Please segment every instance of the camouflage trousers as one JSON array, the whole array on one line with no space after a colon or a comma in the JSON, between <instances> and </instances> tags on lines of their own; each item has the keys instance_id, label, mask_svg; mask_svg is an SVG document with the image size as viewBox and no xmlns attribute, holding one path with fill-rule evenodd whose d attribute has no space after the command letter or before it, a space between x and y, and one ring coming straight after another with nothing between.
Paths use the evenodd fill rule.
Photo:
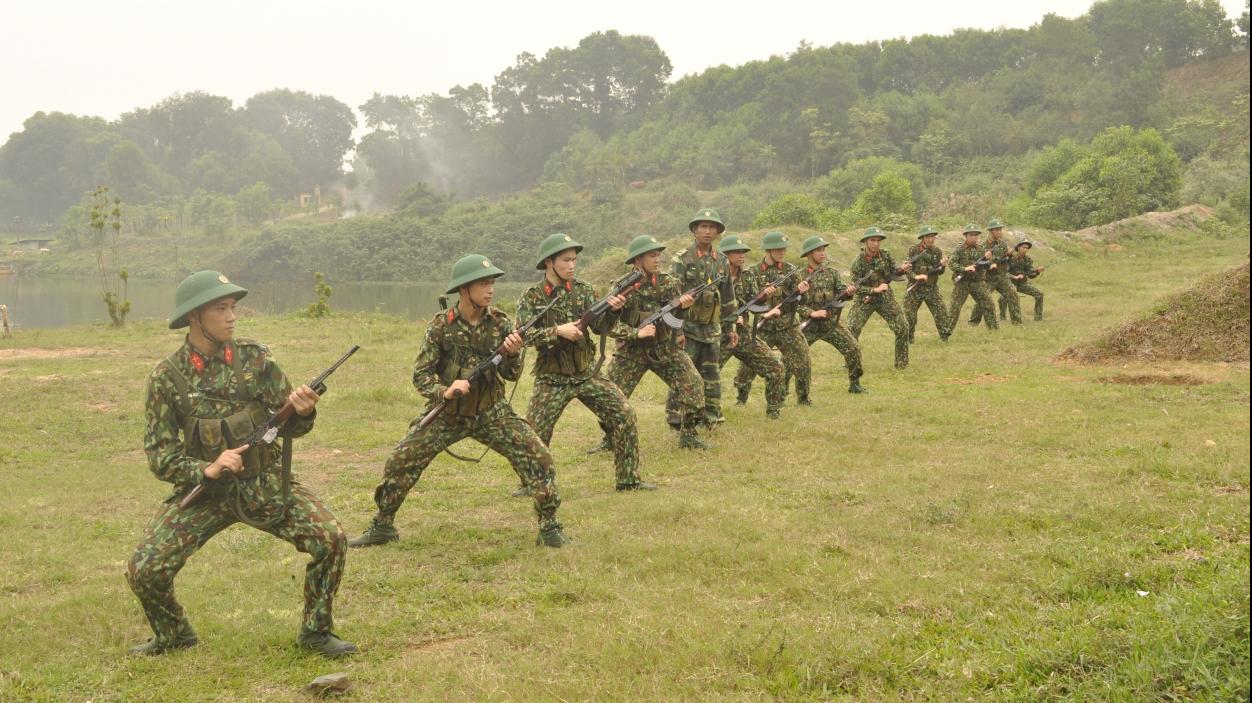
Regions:
<instances>
[{"instance_id":1,"label":"camouflage trousers","mask_svg":"<svg viewBox=\"0 0 1252 703\"><path fill-rule=\"evenodd\" d=\"M753 375L759 375L765 378L766 386L766 408L767 412L780 410L785 400L787 389L784 378L784 369L782 364L761 339L752 340L747 332L740 334L737 345L733 348L728 347L728 338L723 338L721 353L722 366L732 356L739 361L740 369L749 369Z\"/></svg>"},{"instance_id":2,"label":"camouflage trousers","mask_svg":"<svg viewBox=\"0 0 1252 703\"><path fill-rule=\"evenodd\" d=\"M1013 324L1022 324L1021 310L1016 289L1007 275L989 275L987 282L989 291L988 300L992 299L990 292L999 292L999 304L1002 309L1006 307ZM969 322L976 325L980 322L985 312L988 317L995 317L996 307L988 305L985 310L977 300Z\"/></svg>"},{"instance_id":3,"label":"camouflage trousers","mask_svg":"<svg viewBox=\"0 0 1252 703\"><path fill-rule=\"evenodd\" d=\"M887 324L895 336L894 366L898 369L906 368L909 360L909 330L907 321L892 292L889 290L885 293L868 296L857 296L848 317L848 328L853 337L859 340L860 333L871 315L877 313Z\"/></svg>"},{"instance_id":4,"label":"camouflage trousers","mask_svg":"<svg viewBox=\"0 0 1252 703\"><path fill-rule=\"evenodd\" d=\"M971 282L959 281L954 284L948 316L950 323L954 326L959 323L961 309L967 297L973 297L976 306L980 305L993 310L994 303L992 302L990 290L984 282L976 281ZM991 314L981 317L989 329L997 330L999 326L995 315Z\"/></svg>"},{"instance_id":5,"label":"camouflage trousers","mask_svg":"<svg viewBox=\"0 0 1252 703\"><path fill-rule=\"evenodd\" d=\"M858 341L852 335L840 322L827 319L813 319L803 331L806 340L809 346L818 340L825 341L836 349L843 356L849 379L857 381L863 374L861 352Z\"/></svg>"},{"instance_id":6,"label":"camouflage trousers","mask_svg":"<svg viewBox=\"0 0 1252 703\"><path fill-rule=\"evenodd\" d=\"M413 420L406 435L396 447L385 465L383 482L375 489L374 499L379 511L373 522L389 526L408 493L432 460L448 447L460 440L469 437L485 445L506 459L530 491L540 529L556 525L556 513L560 500L555 481L554 464L548 448L529 423L516 415L510 405L502 399L486 412L471 417L442 413L424 429L419 429L420 417Z\"/></svg>"},{"instance_id":7,"label":"camouflage trousers","mask_svg":"<svg viewBox=\"0 0 1252 703\"><path fill-rule=\"evenodd\" d=\"M1017 292L1034 298L1034 320L1039 321L1043 321L1043 310L1044 292L1028 282L1023 281L1014 283ZM1005 305L1004 298L1000 298L1000 314L1002 320L1004 317Z\"/></svg>"},{"instance_id":8,"label":"camouflage trousers","mask_svg":"<svg viewBox=\"0 0 1252 703\"><path fill-rule=\"evenodd\" d=\"M611 361L606 373L607 377L629 398L646 372L650 371L657 375L670 389L667 405L667 421L673 426L677 426L687 434L693 434L697 426L704 421L705 402L701 392L702 380L689 356L676 348L659 351L654 346L641 352L618 352ZM672 400L673 412L671 417L670 404Z\"/></svg>"},{"instance_id":9,"label":"camouflage trousers","mask_svg":"<svg viewBox=\"0 0 1252 703\"><path fill-rule=\"evenodd\" d=\"M790 378L794 377L797 396L800 399L808 398L811 380L811 362L807 343L797 323L786 327L764 329L758 332L758 339L762 339L770 346L780 351L784 370L783 389L783 397L785 398ZM757 373L754 369L742 363L733 382L741 394L748 394Z\"/></svg>"},{"instance_id":10,"label":"camouflage trousers","mask_svg":"<svg viewBox=\"0 0 1252 703\"><path fill-rule=\"evenodd\" d=\"M720 344L695 340L688 336L683 350L691 360L702 381L704 412L704 422L709 425L724 421L721 406L721 386L720 373L721 363ZM679 424L680 406L672 386L666 404L667 420L670 425L675 426Z\"/></svg>"},{"instance_id":11,"label":"camouflage trousers","mask_svg":"<svg viewBox=\"0 0 1252 703\"><path fill-rule=\"evenodd\" d=\"M948 318L942 295L937 284L933 283L925 283L917 285L905 294L903 305L908 325L910 344L914 341L919 309L924 303L930 312L938 333L942 339L946 339L951 333L951 324Z\"/></svg>"},{"instance_id":12,"label":"camouflage trousers","mask_svg":"<svg viewBox=\"0 0 1252 703\"><path fill-rule=\"evenodd\" d=\"M127 581L140 602L157 642L162 645L173 643L183 631L190 628L185 611L175 598L173 585L174 579L189 557L221 531L238 521L224 498L209 496L184 509L178 503L179 496L164 505L149 524L127 567ZM298 551L312 557L305 569L303 628L311 632L330 632L333 625L333 602L343 572L346 550L346 536L335 517L318 498L298 483L293 483L291 499L284 518L263 530L295 546ZM281 507L280 496L271 491L263 497L259 492L245 491L244 504L250 516L262 520L270 519Z\"/></svg>"},{"instance_id":13,"label":"camouflage trousers","mask_svg":"<svg viewBox=\"0 0 1252 703\"><path fill-rule=\"evenodd\" d=\"M617 487L639 484L638 432L635 413L621 390L614 384L598 375L584 380L556 381L541 379L537 381L527 411L527 419L545 445L550 445L554 427L568 404L576 399L595 414L601 426L607 428L614 454Z\"/></svg>"}]
</instances>

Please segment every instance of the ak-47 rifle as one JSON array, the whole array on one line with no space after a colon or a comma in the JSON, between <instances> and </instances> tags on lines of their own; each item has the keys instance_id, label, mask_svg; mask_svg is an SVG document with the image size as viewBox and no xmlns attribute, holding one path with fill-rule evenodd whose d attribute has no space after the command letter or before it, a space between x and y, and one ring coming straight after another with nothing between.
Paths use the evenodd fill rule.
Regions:
<instances>
[{"instance_id":1,"label":"ak-47 rifle","mask_svg":"<svg viewBox=\"0 0 1252 703\"><path fill-rule=\"evenodd\" d=\"M672 311L680 306L679 301L681 297L689 295L694 298L710 288L721 283L724 279L725 275L720 275L716 278L682 293L679 297L655 311L637 325L637 329L641 329L656 322L661 321L672 329L680 329L683 324L682 320L673 315Z\"/></svg>"},{"instance_id":2,"label":"ak-47 rifle","mask_svg":"<svg viewBox=\"0 0 1252 703\"><path fill-rule=\"evenodd\" d=\"M289 399L280 409L275 412L260 426L237 443L237 447L247 446L253 447L263 444L271 444L277 439L282 428L296 411L294 406ZM341 358L307 384L319 396L326 392L325 380L361 347L354 344ZM193 488L179 503L179 507L184 509L192 505L200 499L207 487L202 483ZM289 469L288 461L284 461L285 471ZM289 482L289 477L284 476L284 483ZM284 447L284 453L289 452L289 447Z\"/></svg>"},{"instance_id":3,"label":"ak-47 rifle","mask_svg":"<svg viewBox=\"0 0 1252 703\"><path fill-rule=\"evenodd\" d=\"M609 299L615 296L627 295L634 290L635 284L642 280L643 276L642 272L636 269L617 284L609 294L597 301L574 323L582 333L594 322L609 310Z\"/></svg>"},{"instance_id":4,"label":"ak-47 rifle","mask_svg":"<svg viewBox=\"0 0 1252 703\"><path fill-rule=\"evenodd\" d=\"M927 277L928 282L934 281L946 271L946 264L941 264L925 274ZM916 280L906 289L906 293L908 293L915 289L921 282ZM918 256L920 256L923 252L919 252ZM916 260L916 257L910 261ZM924 251L930 251L928 249Z\"/></svg>"},{"instance_id":5,"label":"ak-47 rifle","mask_svg":"<svg viewBox=\"0 0 1252 703\"><path fill-rule=\"evenodd\" d=\"M1035 268L1026 274L1026 278L1031 279L1037 278L1045 269L1047 267L1039 267Z\"/></svg>"},{"instance_id":6,"label":"ak-47 rifle","mask_svg":"<svg viewBox=\"0 0 1252 703\"><path fill-rule=\"evenodd\" d=\"M994 262L985 258L981 258L972 265L977 269L988 269ZM966 272L964 270L954 278L954 283L959 283L964 276Z\"/></svg>"},{"instance_id":7,"label":"ak-47 rifle","mask_svg":"<svg viewBox=\"0 0 1252 703\"><path fill-rule=\"evenodd\" d=\"M472 384L481 376L499 367L505 355L504 347L502 343L495 351L492 356L476 365L464 379ZM535 316L514 331L523 337L540 321L559 299L554 297L548 304L539 310ZM423 429L433 422L443 411L447 406L449 399L441 397L438 401L422 418L419 423L418 428ZM457 391L453 397L458 397L463 394Z\"/></svg>"},{"instance_id":8,"label":"ak-47 rifle","mask_svg":"<svg viewBox=\"0 0 1252 703\"><path fill-rule=\"evenodd\" d=\"M780 310L783 306L800 300L803 294L797 290L786 297L776 305L767 309L757 316L756 323L753 328L753 333L760 329L767 320L763 319L764 315L775 310ZM807 283L823 268L819 266L811 271L800 283ZM799 270L798 266L795 271Z\"/></svg>"},{"instance_id":9,"label":"ak-47 rifle","mask_svg":"<svg viewBox=\"0 0 1252 703\"><path fill-rule=\"evenodd\" d=\"M733 320L738 320L745 312L762 313L767 311L769 307L759 302L765 297L764 288L754 298L740 306L728 319ZM766 287L777 287L800 271L800 267L795 267L783 274L769 283Z\"/></svg>"}]
</instances>

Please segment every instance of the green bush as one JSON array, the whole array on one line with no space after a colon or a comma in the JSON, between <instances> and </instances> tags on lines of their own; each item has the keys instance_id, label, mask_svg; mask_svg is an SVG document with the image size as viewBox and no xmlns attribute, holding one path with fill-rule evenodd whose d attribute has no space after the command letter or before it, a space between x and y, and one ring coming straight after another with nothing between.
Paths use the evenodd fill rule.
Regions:
<instances>
[{"instance_id":1,"label":"green bush","mask_svg":"<svg viewBox=\"0 0 1252 703\"><path fill-rule=\"evenodd\" d=\"M788 225L795 225L813 229L817 228L823 209L816 199L808 195L792 193L776 198L757 214L751 225L755 229Z\"/></svg>"}]
</instances>

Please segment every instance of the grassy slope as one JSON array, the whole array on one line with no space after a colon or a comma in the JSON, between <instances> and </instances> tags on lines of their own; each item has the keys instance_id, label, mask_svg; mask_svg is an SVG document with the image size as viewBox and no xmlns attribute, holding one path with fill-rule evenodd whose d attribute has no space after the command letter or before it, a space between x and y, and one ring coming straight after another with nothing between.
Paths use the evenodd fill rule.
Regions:
<instances>
[{"instance_id":1,"label":"grassy slope","mask_svg":"<svg viewBox=\"0 0 1252 703\"><path fill-rule=\"evenodd\" d=\"M1141 310L1151 300L1244 258L1247 240L1204 239L1184 250L1166 241L1122 243L1123 251L1085 255L1077 245L1037 248L1036 259L1054 267L1038 282L1048 291L1050 321L991 334L962 326L950 344L940 345L925 317L908 372L890 369L890 339L880 321L865 332L868 397L846 396L837 353L817 347L814 408L786 408L783 423L765 423L759 386L747 408L732 406L710 454L680 454L663 426L663 389L651 378L636 392L645 474L664 487L653 495L616 495L610 458L581 453L597 439L593 418L581 407L572 407L554 436L565 523L577 545L557 552L536 549L529 504L506 497L516 479L497 456L473 467L442 457L432 465L397 519L403 541L382 549L351 553L338 607L338 629L366 651L346 663L328 663L295 651L303 557L269 536L237 526L212 541L183 571L178 588L204 643L192 651L153 660L127 659L124 648L147 637L147 628L122 576L126 556L167 490L146 472L140 445L144 375L179 339L154 325L30 332L4 346L106 349L96 357L13 360L0 349L0 408L7 430L0 446L0 595L0 700L306 700L297 689L319 674L346 669L358 685L346 700L616 699L799 700L1246 700L1248 695L1249 377L1247 366L1173 365L1139 371L1185 372L1208 382L1195 387L1101 383L1111 369L1054 365L1055 353ZM294 378L308 377L353 341L365 348L333 382L317 430L297 446L297 472L332 505L350 534L366 525L383 459L418 408L407 381L420 330L393 318L360 314L317 323L274 317L245 321L245 334L267 340Z\"/></svg>"}]
</instances>

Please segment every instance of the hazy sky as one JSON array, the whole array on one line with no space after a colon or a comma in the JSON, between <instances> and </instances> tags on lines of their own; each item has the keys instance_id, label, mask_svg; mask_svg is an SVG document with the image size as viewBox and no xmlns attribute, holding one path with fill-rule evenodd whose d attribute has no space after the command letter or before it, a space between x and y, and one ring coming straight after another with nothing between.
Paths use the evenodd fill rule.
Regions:
<instances>
[{"instance_id":1,"label":"hazy sky","mask_svg":"<svg viewBox=\"0 0 1252 703\"><path fill-rule=\"evenodd\" d=\"M280 86L332 95L356 108L374 92L411 95L445 91L456 84L489 83L524 50L540 55L553 46L574 46L585 34L608 29L653 36L674 64L674 78L722 63L733 65L793 51L802 39L816 45L946 33L956 28L1028 27L1049 12L1071 17L1085 13L1092 0L975 0L955 3L914 0L855 2L777 0L747 3L640 0L603 4L586 0L479 1L436 3L366 0L218 0L192 3L185 0L0 0L0 143L37 110L97 115L112 119L133 108L149 106L175 92L205 91L231 98L239 105L254 93ZM1221 0L1231 17L1241 14L1245 0Z\"/></svg>"}]
</instances>

